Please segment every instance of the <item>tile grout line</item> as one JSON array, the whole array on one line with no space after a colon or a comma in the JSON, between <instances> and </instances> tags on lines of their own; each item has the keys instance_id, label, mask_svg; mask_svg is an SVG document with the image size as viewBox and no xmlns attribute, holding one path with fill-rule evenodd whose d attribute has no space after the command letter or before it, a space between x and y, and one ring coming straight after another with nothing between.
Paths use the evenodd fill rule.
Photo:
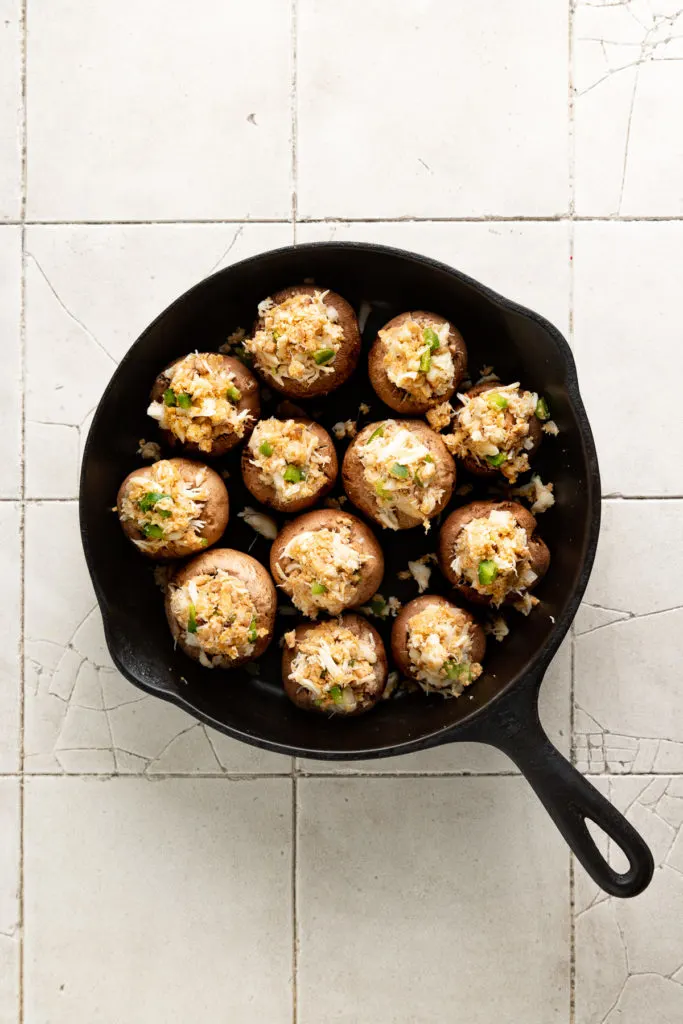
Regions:
<instances>
[{"instance_id":1,"label":"tile grout line","mask_svg":"<svg viewBox=\"0 0 683 1024\"><path fill-rule=\"evenodd\" d=\"M683 223L683 215L636 216L612 215L596 216L563 214L531 215L502 215L486 214L467 216L414 216L406 215L379 217L327 217L319 218L297 217L296 224L319 224L414 223L419 224L440 223L453 224L464 223L560 223L572 220L576 223ZM292 224L292 212L288 216L265 218L236 218L128 220L112 219L104 220L74 220L0 219L0 228L6 226L71 227L154 226L209 226L230 224L243 225L278 224Z\"/></svg>"},{"instance_id":2,"label":"tile grout line","mask_svg":"<svg viewBox=\"0 0 683 1024\"><path fill-rule=\"evenodd\" d=\"M291 84L290 105L291 127L291 210L292 244L297 243L298 191L298 37L298 19L297 0L291 0L290 12L291 26L290 24L291 44L290 56L291 60Z\"/></svg>"},{"instance_id":3,"label":"tile grout line","mask_svg":"<svg viewBox=\"0 0 683 1024\"><path fill-rule=\"evenodd\" d=\"M568 161L569 217L568 339L571 350L575 355L575 243L576 197L575 130L574 49L574 17L576 0L569 0L568 5ZM569 1000L569 1024L575 1024L576 1002L576 936L575 915L576 887L574 855L569 851ZM570 762L576 765L575 708L575 648L576 642L575 623L573 620L570 629Z\"/></svg>"}]
</instances>

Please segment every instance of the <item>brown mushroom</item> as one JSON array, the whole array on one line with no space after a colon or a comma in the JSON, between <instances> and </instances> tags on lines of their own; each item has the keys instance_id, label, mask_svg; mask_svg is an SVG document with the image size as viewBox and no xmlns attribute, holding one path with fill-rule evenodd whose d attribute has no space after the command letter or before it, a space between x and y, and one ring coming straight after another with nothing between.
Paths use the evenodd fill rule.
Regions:
<instances>
[{"instance_id":1,"label":"brown mushroom","mask_svg":"<svg viewBox=\"0 0 683 1024\"><path fill-rule=\"evenodd\" d=\"M302 511L314 504L328 493L335 483L338 473L338 461L333 441L325 429L319 424L307 419L280 420L272 418L259 422L242 454L241 466L244 484L256 500L276 510L291 513Z\"/></svg>"},{"instance_id":2,"label":"brown mushroom","mask_svg":"<svg viewBox=\"0 0 683 1024\"><path fill-rule=\"evenodd\" d=\"M463 467L471 474L481 478L494 478L505 474L505 463L495 465L483 458L479 458L473 454L467 454L463 456L456 454ZM527 417L528 433L523 440L529 442L529 448L517 446L513 451L526 456L527 464L536 452L543 438L542 424L533 412ZM489 381L478 384L466 392L467 398L474 398L489 392L495 394L502 386L500 382ZM456 415L452 427L454 432L459 426L458 411L464 407L460 401L456 408ZM514 419L510 411L505 411L504 417L506 426L511 427L514 423ZM519 473L507 477L511 483L515 482ZM523 468L518 472L524 472Z\"/></svg>"},{"instance_id":3,"label":"brown mushroom","mask_svg":"<svg viewBox=\"0 0 683 1024\"><path fill-rule=\"evenodd\" d=\"M434 595L424 595L413 600L403 607L393 625L391 636L391 649L393 660L400 672L429 691L439 691L453 695L479 674L479 665L484 659L486 644L484 630L471 613L440 596ZM467 633L468 643L463 657L463 648L458 645L445 645L446 656L442 669L434 678L431 683L427 682L427 673L410 654L410 640L411 622L426 609L443 609L461 635Z\"/></svg>"}]
</instances>

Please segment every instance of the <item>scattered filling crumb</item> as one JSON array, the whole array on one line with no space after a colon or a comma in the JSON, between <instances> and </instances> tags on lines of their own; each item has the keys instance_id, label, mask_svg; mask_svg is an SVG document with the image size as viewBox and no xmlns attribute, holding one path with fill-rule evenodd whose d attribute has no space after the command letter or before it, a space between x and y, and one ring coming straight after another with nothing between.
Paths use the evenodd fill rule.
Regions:
<instances>
[{"instance_id":1,"label":"scattered filling crumb","mask_svg":"<svg viewBox=\"0 0 683 1024\"><path fill-rule=\"evenodd\" d=\"M320 609L335 616L351 604L362 578L362 567L369 559L368 555L359 551L351 542L351 528L346 522L333 528L323 528L298 534L287 544L275 566L279 584L286 584L294 605L301 611L312 618L316 618Z\"/></svg>"},{"instance_id":2,"label":"scattered filling crumb","mask_svg":"<svg viewBox=\"0 0 683 1024\"><path fill-rule=\"evenodd\" d=\"M504 618L500 614L487 621L484 625L484 631L488 634L494 637L497 642L501 642L510 632L509 628Z\"/></svg>"},{"instance_id":3,"label":"scattered filling crumb","mask_svg":"<svg viewBox=\"0 0 683 1024\"><path fill-rule=\"evenodd\" d=\"M426 411L426 417L427 421L432 429L436 431L442 431L449 425L456 412L448 401Z\"/></svg>"},{"instance_id":4,"label":"scattered filling crumb","mask_svg":"<svg viewBox=\"0 0 683 1024\"><path fill-rule=\"evenodd\" d=\"M147 414L159 422L161 428L169 431L183 443L196 444L201 451L210 452L216 439L224 434L234 434L241 439L253 417L249 410L238 408L243 394L237 386L234 374L226 368L224 358L216 353L201 354L193 352L167 371L168 385L161 399L151 403Z\"/></svg>"},{"instance_id":5,"label":"scattered filling crumb","mask_svg":"<svg viewBox=\"0 0 683 1024\"><path fill-rule=\"evenodd\" d=\"M143 438L139 440L137 452L143 459L156 461L161 459L161 446L156 442L149 442Z\"/></svg>"},{"instance_id":6,"label":"scattered filling crumb","mask_svg":"<svg viewBox=\"0 0 683 1024\"><path fill-rule=\"evenodd\" d=\"M361 402L359 408L359 414L365 415L369 414L370 410L370 406L365 402Z\"/></svg>"},{"instance_id":7,"label":"scattered filling crumb","mask_svg":"<svg viewBox=\"0 0 683 1024\"><path fill-rule=\"evenodd\" d=\"M251 655L259 638L267 635L267 629L259 624L259 613L248 589L242 581L222 568L213 572L196 576L181 586L173 589L171 596L171 610L176 620L184 631L184 640L187 646L200 648L200 662L207 667L213 667L224 660L231 661Z\"/></svg>"},{"instance_id":8,"label":"scattered filling crumb","mask_svg":"<svg viewBox=\"0 0 683 1024\"><path fill-rule=\"evenodd\" d=\"M490 597L494 606L499 606L509 593L521 593L535 582L537 577L531 568L527 534L509 511L495 509L486 516L474 518L461 529L457 535L451 567L458 578L479 593Z\"/></svg>"},{"instance_id":9,"label":"scattered filling crumb","mask_svg":"<svg viewBox=\"0 0 683 1024\"><path fill-rule=\"evenodd\" d=\"M335 437L339 440L341 440L346 437L351 438L355 437L357 433L357 424L350 419L345 421L340 421L334 424L332 428Z\"/></svg>"},{"instance_id":10,"label":"scattered filling crumb","mask_svg":"<svg viewBox=\"0 0 683 1024\"><path fill-rule=\"evenodd\" d=\"M426 692L437 691L447 696L459 696L467 686L482 674L481 664L470 660L473 640L470 620L457 608L439 604L429 606L411 618L408 625L407 646L410 661L414 675Z\"/></svg>"},{"instance_id":11,"label":"scattered filling crumb","mask_svg":"<svg viewBox=\"0 0 683 1024\"><path fill-rule=\"evenodd\" d=\"M412 397L421 401L430 401L453 390L454 384L455 367L449 345L450 328L448 323L425 326L410 318L400 325L379 332L379 337L384 346L384 366L389 380Z\"/></svg>"},{"instance_id":12,"label":"scattered filling crumb","mask_svg":"<svg viewBox=\"0 0 683 1024\"><path fill-rule=\"evenodd\" d=\"M545 422L542 428L543 432L551 436L556 436L560 433L556 423L552 420L547 420L549 421Z\"/></svg>"},{"instance_id":13,"label":"scattered filling crumb","mask_svg":"<svg viewBox=\"0 0 683 1024\"><path fill-rule=\"evenodd\" d=\"M122 522L132 523L142 536L133 541L142 552L152 554L160 552L170 544L182 544L190 552L205 548L207 541L200 535L206 524L203 517L208 494L206 484L208 472L206 467L198 467L194 476L189 478L181 474L176 464L167 460L155 463L143 474L131 478L125 490L118 513Z\"/></svg>"},{"instance_id":14,"label":"scattered filling crumb","mask_svg":"<svg viewBox=\"0 0 683 1024\"><path fill-rule=\"evenodd\" d=\"M453 433L443 438L451 453L460 458L472 457L482 464L498 469L510 483L514 483L520 474L529 469L528 451L534 446L530 434L530 422L535 415L539 399L535 393L520 390L519 382L509 385L493 388L473 397L462 394L457 395L463 404L456 412Z\"/></svg>"},{"instance_id":15,"label":"scattered filling crumb","mask_svg":"<svg viewBox=\"0 0 683 1024\"><path fill-rule=\"evenodd\" d=\"M429 516L433 514L444 492L442 488L435 486L436 467L433 457L426 446L411 431L395 420L386 420L376 427L366 442L358 447L358 454L363 467L364 478L371 491L375 495L379 519L383 526L395 530L400 528L396 512L402 512L414 519L423 522L425 531L429 531Z\"/></svg>"},{"instance_id":16,"label":"scattered filling crumb","mask_svg":"<svg viewBox=\"0 0 683 1024\"><path fill-rule=\"evenodd\" d=\"M327 497L324 501L325 507L336 510L341 510L344 504L346 504L348 500L344 494L337 497Z\"/></svg>"},{"instance_id":17,"label":"scattered filling crumb","mask_svg":"<svg viewBox=\"0 0 683 1024\"><path fill-rule=\"evenodd\" d=\"M435 554L429 553L416 560L408 562L408 569L398 572L398 579L408 579L413 578L418 586L419 593L424 593L428 588L432 571L430 563L438 561Z\"/></svg>"},{"instance_id":18,"label":"scattered filling crumb","mask_svg":"<svg viewBox=\"0 0 683 1024\"><path fill-rule=\"evenodd\" d=\"M376 676L377 652L372 638L360 637L339 622L332 621L323 623L308 632L299 644L290 671L290 677L298 686L312 693L315 705L323 710L349 713L370 703L376 686Z\"/></svg>"},{"instance_id":19,"label":"scattered filling crumb","mask_svg":"<svg viewBox=\"0 0 683 1024\"><path fill-rule=\"evenodd\" d=\"M527 592L522 595L521 598L513 603L513 608L527 617L533 609L535 607L540 603L538 598Z\"/></svg>"},{"instance_id":20,"label":"scattered filling crumb","mask_svg":"<svg viewBox=\"0 0 683 1024\"><path fill-rule=\"evenodd\" d=\"M386 600L381 593L377 592L370 601L368 605L361 607L360 611L367 615L382 619L386 619L390 617L396 617L402 606L400 601L396 597L391 596Z\"/></svg>"},{"instance_id":21,"label":"scattered filling crumb","mask_svg":"<svg viewBox=\"0 0 683 1024\"><path fill-rule=\"evenodd\" d=\"M534 474L526 485L520 487L513 490L512 494L526 499L531 501L531 512L536 515L544 512L553 506L555 502L554 492L554 486L552 482L545 485L538 474Z\"/></svg>"},{"instance_id":22,"label":"scattered filling crumb","mask_svg":"<svg viewBox=\"0 0 683 1024\"><path fill-rule=\"evenodd\" d=\"M296 294L277 304L270 298L263 300L258 307L260 325L253 337L244 342L245 350L252 355L260 368L282 387L288 379L305 384L313 383L322 375L333 373L335 360L343 341L343 331L336 308L325 303L328 291L316 291L313 295Z\"/></svg>"},{"instance_id":23,"label":"scattered filling crumb","mask_svg":"<svg viewBox=\"0 0 683 1024\"><path fill-rule=\"evenodd\" d=\"M316 493L327 482L326 469L331 460L330 455L325 453L323 440L307 425L293 420L280 420L272 418L259 421L250 438L248 445L251 462L258 468L264 486L273 488L278 499L286 502L308 497Z\"/></svg>"},{"instance_id":24,"label":"scattered filling crumb","mask_svg":"<svg viewBox=\"0 0 683 1024\"><path fill-rule=\"evenodd\" d=\"M269 516L249 506L245 506L243 510L238 513L238 518L242 518L254 531L272 542L276 537L278 532L276 521Z\"/></svg>"}]
</instances>

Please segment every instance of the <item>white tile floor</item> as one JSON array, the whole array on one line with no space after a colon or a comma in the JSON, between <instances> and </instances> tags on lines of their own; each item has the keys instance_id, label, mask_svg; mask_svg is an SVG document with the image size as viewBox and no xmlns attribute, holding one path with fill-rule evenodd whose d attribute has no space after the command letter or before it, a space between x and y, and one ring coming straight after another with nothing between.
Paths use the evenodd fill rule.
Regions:
<instances>
[{"instance_id":1,"label":"white tile floor","mask_svg":"<svg viewBox=\"0 0 683 1024\"><path fill-rule=\"evenodd\" d=\"M683 12L673 0L406 1L238 0L0 1L0 537L5 601L0 632L0 1024L188 1024L199 1019L244 1024L680 1024L683 1019L683 703L680 676L683 628L683 476L676 447L683 363L679 301L683 238ZM651 888L627 904L605 897L576 866L525 783L501 754L471 745L349 767L292 761L237 744L131 688L112 667L79 548L76 497L80 454L94 407L119 358L157 312L197 279L247 255L292 242L334 238L377 240L439 257L548 316L570 338L600 452L605 498L597 564L574 630L554 661L543 688L543 720L554 739L647 836L658 864Z\"/></svg>"}]
</instances>

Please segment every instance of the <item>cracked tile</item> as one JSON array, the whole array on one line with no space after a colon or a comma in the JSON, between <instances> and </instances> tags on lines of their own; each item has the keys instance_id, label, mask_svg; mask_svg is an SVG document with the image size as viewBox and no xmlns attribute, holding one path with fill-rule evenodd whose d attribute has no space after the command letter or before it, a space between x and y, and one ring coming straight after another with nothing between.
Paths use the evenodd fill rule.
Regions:
<instances>
[{"instance_id":1,"label":"cracked tile","mask_svg":"<svg viewBox=\"0 0 683 1024\"><path fill-rule=\"evenodd\" d=\"M18 899L20 860L20 843L19 836L20 826L19 781L15 779L0 778L0 1024L18 1024L19 1018L19 903Z\"/></svg>"},{"instance_id":2,"label":"cracked tile","mask_svg":"<svg viewBox=\"0 0 683 1024\"><path fill-rule=\"evenodd\" d=\"M275 779L230 782L220 779L28 779L25 787L25 1020L67 1024L77 1020L105 1019L150 1024L198 1020L265 1021L280 1024L291 1022L291 781ZM129 982L134 964L135 984Z\"/></svg>"},{"instance_id":3,"label":"cracked tile","mask_svg":"<svg viewBox=\"0 0 683 1024\"><path fill-rule=\"evenodd\" d=\"M683 8L669 0L628 0L624 3L599 4L578 2L574 12L576 187L576 207L578 215L606 215L673 216L683 214L683 126L678 115L683 84Z\"/></svg>"},{"instance_id":4,"label":"cracked tile","mask_svg":"<svg viewBox=\"0 0 683 1024\"><path fill-rule=\"evenodd\" d=\"M444 262L472 276L505 296L531 308L551 320L564 334L568 336L569 302L569 224L562 222L538 223L460 223L416 222L370 223L302 223L297 226L297 241L361 241L385 244L421 253Z\"/></svg>"},{"instance_id":5,"label":"cracked tile","mask_svg":"<svg viewBox=\"0 0 683 1024\"><path fill-rule=\"evenodd\" d=\"M660 440L670 431L671 413L680 401L678 381L683 374L683 354L678 311L671 298L679 288L678 268L683 260L683 222L599 223L579 222L575 226L574 346L581 388L597 444L604 494L651 496L681 495L681 473L677 462Z\"/></svg>"},{"instance_id":6,"label":"cracked tile","mask_svg":"<svg viewBox=\"0 0 683 1024\"><path fill-rule=\"evenodd\" d=\"M533 1024L566 1024L569 1001L568 855L558 834L525 782L519 778L413 779L304 779L299 783L298 908L299 938L299 1024L366 1021L431 1024L497 1024L513 1020ZM514 983L501 965L514 965ZM543 893L543 908L539 914L538 894Z\"/></svg>"},{"instance_id":7,"label":"cracked tile","mask_svg":"<svg viewBox=\"0 0 683 1024\"><path fill-rule=\"evenodd\" d=\"M264 224L186 225L29 226L26 233L27 377L26 469L28 498L69 498L77 496L80 459L94 409L119 360L144 328L172 301L199 280L235 261L291 242L291 226Z\"/></svg>"},{"instance_id":8,"label":"cracked tile","mask_svg":"<svg viewBox=\"0 0 683 1024\"><path fill-rule=\"evenodd\" d=\"M28 211L33 220L115 220L257 218L290 216L290 6L274 0L257 0L245 5L204 4L202 19L188 0L175 3L172 19L163 0L149 0L141 5L129 0L83 8L69 0L54 0L48 5L29 6L28 11ZM55 40L61 40L61 61L55 58ZM248 122L248 115L255 110L257 125ZM259 73L254 73L257 53ZM119 73L126 66L125 81Z\"/></svg>"},{"instance_id":9,"label":"cracked tile","mask_svg":"<svg viewBox=\"0 0 683 1024\"><path fill-rule=\"evenodd\" d=\"M0 463L2 470L0 481L0 498L19 498L21 489L20 446L21 359L20 352L21 243L21 230L18 226L0 225L0 334L3 363L3 373L0 379L0 408L2 412L2 429L0 433ZM2 130L0 113L0 184L2 173ZM3 74L2 57L0 51L0 86ZM3 23L0 17L0 42L2 39Z\"/></svg>"},{"instance_id":10,"label":"cracked tile","mask_svg":"<svg viewBox=\"0 0 683 1024\"><path fill-rule=\"evenodd\" d=\"M598 779L596 784L642 833L651 846L656 864L653 881L643 895L631 900L620 900L604 896L597 905L582 909L593 885L577 868L577 906L581 911L576 918L576 1024L642 1024L647 1019L660 1024L678 1024L683 1017L683 978L674 980L680 972L683 946L683 874L673 863L675 848L681 839L683 822L677 815L675 825L666 820L666 815L672 805L683 804L683 781L680 777L620 778ZM617 862L614 847L610 842L609 861Z\"/></svg>"},{"instance_id":11,"label":"cracked tile","mask_svg":"<svg viewBox=\"0 0 683 1024\"><path fill-rule=\"evenodd\" d=\"M4 608L8 610L0 619L0 772L14 772L19 768L20 748L20 683L19 662L21 588L20 543L20 509L18 503L1 501L0 506L0 576L3 581Z\"/></svg>"},{"instance_id":12,"label":"cracked tile","mask_svg":"<svg viewBox=\"0 0 683 1024\"><path fill-rule=\"evenodd\" d=\"M26 567L24 765L28 773L163 774L218 774L289 773L291 759L250 747L211 731L175 706L138 691L115 670L105 644L101 621L81 551L76 503L36 503L26 509ZM0 516L11 506L0 505Z\"/></svg>"},{"instance_id":13,"label":"cracked tile","mask_svg":"<svg viewBox=\"0 0 683 1024\"><path fill-rule=\"evenodd\" d=\"M21 44L21 0L4 0L0 20L0 221L20 218L21 209ZM0 272L0 283L4 276Z\"/></svg>"},{"instance_id":14,"label":"cracked tile","mask_svg":"<svg viewBox=\"0 0 683 1024\"><path fill-rule=\"evenodd\" d=\"M547 215L567 210L567 57L568 7L562 0L531 0L520 8L457 3L443 4L431 0L394 11L388 22L384 5L352 0L341 6L318 0L300 0L298 7L298 181L299 217L358 217L510 215ZM409 128L410 144L404 151L396 149ZM405 74L417 60L421 73ZM324 39L335 40L332 48L319 45Z\"/></svg>"}]
</instances>

